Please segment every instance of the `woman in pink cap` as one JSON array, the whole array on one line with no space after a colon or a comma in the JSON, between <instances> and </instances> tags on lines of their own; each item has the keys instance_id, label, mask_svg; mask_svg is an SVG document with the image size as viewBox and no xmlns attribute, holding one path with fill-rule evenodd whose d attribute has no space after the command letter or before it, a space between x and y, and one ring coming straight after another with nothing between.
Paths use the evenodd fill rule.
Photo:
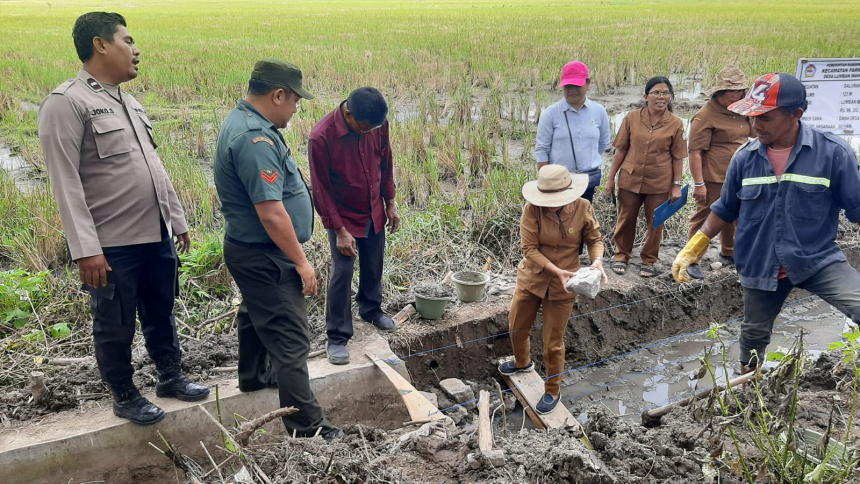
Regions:
<instances>
[{"instance_id":1,"label":"woman in pink cap","mask_svg":"<svg viewBox=\"0 0 860 484\"><path fill-rule=\"evenodd\" d=\"M563 66L559 85L562 89L563 98L543 111L540 116L535 148L535 156L538 169L548 164L564 166L571 173L583 173L588 175L589 183L582 198L591 202L596 187L600 185L602 160L601 156L610 146L610 129L608 115L604 106L587 98L587 93L591 84L589 68L583 62L573 61Z\"/></svg>"}]
</instances>

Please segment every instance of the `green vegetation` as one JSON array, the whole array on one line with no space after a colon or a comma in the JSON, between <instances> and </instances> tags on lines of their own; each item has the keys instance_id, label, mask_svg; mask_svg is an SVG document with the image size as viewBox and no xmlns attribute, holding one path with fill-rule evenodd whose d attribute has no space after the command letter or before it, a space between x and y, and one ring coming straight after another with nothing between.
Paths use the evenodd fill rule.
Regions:
<instances>
[{"instance_id":1,"label":"green vegetation","mask_svg":"<svg viewBox=\"0 0 860 484\"><path fill-rule=\"evenodd\" d=\"M220 254L221 216L211 177L212 151L221 121L242 95L254 60L275 56L301 65L315 100L305 101L284 134L305 171L307 138L313 124L357 86L374 85L387 94L392 110L392 131L398 199L404 223L401 232L391 236L384 283L388 300L421 279L438 279L450 269L479 268L492 256L495 270L510 268L519 257L518 234L522 182L532 177L536 113L561 97L556 87L560 66L574 58L585 60L593 70L594 90L605 94L625 86L641 86L650 75L671 73L701 78L706 88L718 68L736 62L751 75L776 70L792 72L799 56L851 56L860 53L858 26L860 2L744 1L550 1L295 1L221 2L153 0L132 5L107 5L125 15L142 54L140 78L123 86L140 100L155 123L160 152L191 223L194 251L183 259L181 300L176 308L184 334L223 330L230 318L198 327L232 307L234 294ZM0 138L34 168L34 177L46 178L36 131L36 104L60 82L75 75L80 66L70 36L75 17L93 8L90 1L39 2L3 1L0 16ZM62 270L68 261L61 226L50 191L40 179L27 191L19 191L11 178L0 172L0 269L22 269L33 275L53 270L49 293L68 314L50 324L67 323L71 329L87 320L84 299L79 297L76 269ZM324 231L318 222L313 239L305 246L321 282L328 278L329 253ZM39 308L21 328L4 322L0 336L15 339L39 327ZM611 234L614 220L610 206L602 198L595 204L605 236ZM672 235L685 233L686 219L677 216L665 226ZM321 314L324 295L308 300L311 314ZM44 345L43 353L60 352L59 346Z\"/></svg>"},{"instance_id":2,"label":"green vegetation","mask_svg":"<svg viewBox=\"0 0 860 484\"><path fill-rule=\"evenodd\" d=\"M800 391L812 359L804 349L802 331L790 349L768 353L767 360L778 364L765 373L759 370L751 382L713 392L709 396L691 404L699 418L712 414L707 429L732 443L734 455L720 444L721 452L713 452L710 466L728 469L751 484L762 481L784 483L841 483L856 482L856 470L860 453L853 451L851 434L857 403L857 387L860 376L857 361L860 354L859 331L841 334L844 340L830 344L830 350L841 349L844 355L832 370L837 392L849 388L852 398L846 409L840 397L833 397L826 430L823 434L802 427L799 414L804 403ZM733 363L728 360L726 342L719 336L722 325L712 324L708 334L716 340L720 353L721 376L713 365L710 350L702 359L711 381L729 381L729 368Z\"/></svg>"}]
</instances>

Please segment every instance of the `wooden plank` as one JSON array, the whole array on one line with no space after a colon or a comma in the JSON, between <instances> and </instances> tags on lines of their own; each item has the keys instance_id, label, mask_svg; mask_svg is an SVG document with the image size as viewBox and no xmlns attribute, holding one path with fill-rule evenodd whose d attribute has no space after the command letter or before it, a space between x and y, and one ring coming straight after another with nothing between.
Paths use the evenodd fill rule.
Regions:
<instances>
[{"instance_id":1,"label":"wooden plank","mask_svg":"<svg viewBox=\"0 0 860 484\"><path fill-rule=\"evenodd\" d=\"M555 428L580 427L578 422L561 402L548 414L540 415L533 411L534 408L540 400L544 393L543 379L532 369L531 371L518 373L511 375L502 375L508 385L526 410L526 412L537 428Z\"/></svg>"},{"instance_id":2,"label":"wooden plank","mask_svg":"<svg viewBox=\"0 0 860 484\"><path fill-rule=\"evenodd\" d=\"M397 390L406 406L412 421L425 421L440 420L448 418L443 414L413 386L402 376L385 362L373 354L366 352L366 356L372 360L377 367L381 370Z\"/></svg>"},{"instance_id":3,"label":"wooden plank","mask_svg":"<svg viewBox=\"0 0 860 484\"><path fill-rule=\"evenodd\" d=\"M489 402L490 396L489 392L482 389L479 393L478 409L479 415L478 438L478 444L480 452L485 455L492 450L493 444L492 428L490 418Z\"/></svg>"}]
</instances>

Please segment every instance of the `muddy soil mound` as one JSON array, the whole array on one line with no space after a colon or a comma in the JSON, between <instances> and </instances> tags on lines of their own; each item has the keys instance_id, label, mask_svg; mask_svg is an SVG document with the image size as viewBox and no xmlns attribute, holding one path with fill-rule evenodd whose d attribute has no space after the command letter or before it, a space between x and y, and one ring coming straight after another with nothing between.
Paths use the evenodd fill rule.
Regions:
<instances>
[{"instance_id":1,"label":"muddy soil mound","mask_svg":"<svg viewBox=\"0 0 860 484\"><path fill-rule=\"evenodd\" d=\"M747 481L743 476L736 446L726 426L731 423L746 463L753 471L755 482L779 482L770 475L745 418L755 417L754 403L763 398L771 415L782 415L795 383L798 388L795 428L824 432L831 425L835 439L844 440L853 394L851 386L853 370L843 363L843 355L834 351L806 364L805 372L799 380L782 377L793 373L777 368L771 377L760 379L757 392L755 386L737 387L735 393L742 406L753 410L741 411L731 402L727 418L714 400L704 399L687 407L676 407L663 417L659 425L647 427L634 420L617 416L601 405L578 405L572 413L586 416L582 429L595 450L589 452L581 443L579 430L522 430L503 437L500 429L495 429L494 448L505 452L505 464L494 468L487 460L473 466L469 464L470 457L477 454L477 432L474 426L457 427L450 423L437 422L417 428L409 426L388 432L355 426L346 427L346 438L331 444L315 439L286 439L272 435L263 437L245 447L245 452L273 482L349 483L358 482L439 483L643 483L648 482L740 484ZM850 433L853 439L860 437L860 429L855 424ZM785 427L786 421L774 422L775 428ZM216 477L203 482L221 482Z\"/></svg>"}]
</instances>

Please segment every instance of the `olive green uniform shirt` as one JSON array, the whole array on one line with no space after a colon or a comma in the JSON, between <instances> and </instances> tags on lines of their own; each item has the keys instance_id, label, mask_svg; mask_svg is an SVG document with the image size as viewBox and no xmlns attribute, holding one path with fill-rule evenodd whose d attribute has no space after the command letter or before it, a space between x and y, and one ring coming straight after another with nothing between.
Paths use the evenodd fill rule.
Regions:
<instances>
[{"instance_id":1,"label":"olive green uniform shirt","mask_svg":"<svg viewBox=\"0 0 860 484\"><path fill-rule=\"evenodd\" d=\"M184 213L166 170L157 153L150 120L142 106L131 96L115 85L101 84L82 68L76 78L64 82L42 101L38 115L38 131L53 194L57 202L72 260L102 254L102 247L113 247L158 242L162 240L161 223L162 219L170 234L182 234L188 231Z\"/></svg>"},{"instance_id":2,"label":"olive green uniform shirt","mask_svg":"<svg viewBox=\"0 0 860 484\"><path fill-rule=\"evenodd\" d=\"M281 200L292 221L298 241L302 244L311 238L313 225L313 209L309 191L295 161L280 132L271 122L244 100L239 100L236 107L223 122L217 141L214 168L214 181L221 201L227 236L235 240L248 243L273 243L256 212L255 205L264 201Z\"/></svg>"}]
</instances>

